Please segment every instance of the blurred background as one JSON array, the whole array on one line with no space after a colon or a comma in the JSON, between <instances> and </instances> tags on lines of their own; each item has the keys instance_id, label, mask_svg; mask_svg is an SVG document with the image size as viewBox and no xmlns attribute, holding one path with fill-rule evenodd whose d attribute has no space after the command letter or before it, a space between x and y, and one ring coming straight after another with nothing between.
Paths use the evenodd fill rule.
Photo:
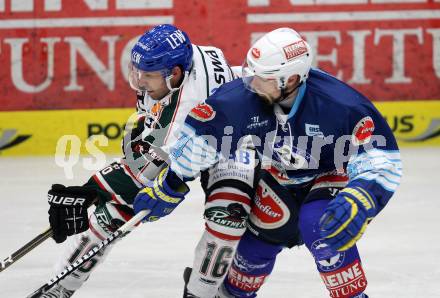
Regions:
<instances>
[{"instance_id":1,"label":"blurred background","mask_svg":"<svg viewBox=\"0 0 440 298\"><path fill-rule=\"evenodd\" d=\"M435 285L440 276L438 223L440 164L440 0L116 0L0 0L0 204L0 255L2 259L42 231L47 224L46 192L51 183L80 184L98 169L120 154L120 142L127 117L135 111L136 95L129 87L126 78L131 47L143 32L155 25L163 23L174 24L188 33L192 42L198 45L213 45L222 49L231 65L241 65L251 43L264 33L280 27L291 27L300 32L311 45L315 53L314 65L341 79L369 97L383 114L395 134L403 153L404 175L401 187L393 199L360 243L365 259L365 266L370 282L370 297L440 297L440 289ZM203 196L198 185L194 184L193 198L172 216L157 225L141 227L143 231L121 243L77 297L180 297L183 284L180 276L184 267L191 264L192 252L203 228L202 212ZM325 297L325 291L307 250L296 250L283 253L269 284L262 289L261 297ZM0 275L1 297L22 297L43 284L52 274L50 269L60 249L50 240ZM73 161L72 177L55 164L57 151L82 152L83 156ZM93 135L103 136L95 145L86 147L86 140ZM103 165L98 152L106 153ZM62 139L66 135L74 135L74 139ZM90 154L96 158L85 161Z\"/></svg>"},{"instance_id":2,"label":"blurred background","mask_svg":"<svg viewBox=\"0 0 440 298\"><path fill-rule=\"evenodd\" d=\"M265 32L284 26L292 27L301 33L311 45L315 53L314 65L336 76L361 91L377 104L403 146L440 145L440 21L440 0L231 0L227 1L155 0L82 0L78 1L54 0L0 0L0 156L25 155L54 155L58 139L64 134L75 134L83 141L91 135L105 135L110 143L99 148L108 153L118 153L122 129L128 116L134 109L136 97L129 87L126 79L130 50L133 44L144 31L159 23L173 23L188 33L193 43L200 45L213 45L222 48L231 65L241 65L250 44ZM87 153L83 143L80 152Z\"/></svg>"}]
</instances>

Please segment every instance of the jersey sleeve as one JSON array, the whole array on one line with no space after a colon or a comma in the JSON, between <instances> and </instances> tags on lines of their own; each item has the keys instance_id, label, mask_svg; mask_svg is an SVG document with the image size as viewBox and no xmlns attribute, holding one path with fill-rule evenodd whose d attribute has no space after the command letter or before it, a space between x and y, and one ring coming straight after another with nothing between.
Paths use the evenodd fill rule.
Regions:
<instances>
[{"instance_id":1,"label":"jersey sleeve","mask_svg":"<svg viewBox=\"0 0 440 298\"><path fill-rule=\"evenodd\" d=\"M346 188L341 191L345 195L353 196L360 200L371 204L375 213L373 216L380 212L388 202L398 187L402 176L402 164L398 147L392 132L386 121L373 105L368 103L359 106L350 111L349 116L349 131L351 134L351 144L358 148L357 153L350 156L346 170L349 177L349 182Z\"/></svg>"},{"instance_id":2,"label":"jersey sleeve","mask_svg":"<svg viewBox=\"0 0 440 298\"><path fill-rule=\"evenodd\" d=\"M195 177L202 171L217 163L222 156L222 138L224 131L225 124L229 121L227 116L219 107L219 101L211 97L206 100L192 109L186 118L177 140L170 148L170 157L171 163L170 167L172 171L185 180L190 180Z\"/></svg>"}]
</instances>

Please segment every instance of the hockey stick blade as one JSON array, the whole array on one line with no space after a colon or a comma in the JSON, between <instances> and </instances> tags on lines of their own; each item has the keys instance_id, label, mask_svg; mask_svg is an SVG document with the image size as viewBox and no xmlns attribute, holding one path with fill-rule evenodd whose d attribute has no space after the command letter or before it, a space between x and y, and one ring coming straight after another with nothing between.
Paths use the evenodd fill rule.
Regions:
<instances>
[{"instance_id":1,"label":"hockey stick blade","mask_svg":"<svg viewBox=\"0 0 440 298\"><path fill-rule=\"evenodd\" d=\"M49 227L43 232L34 238L19 249L6 258L1 261L0 262L0 272L4 271L7 268L23 257L25 255L32 250L49 238L52 236L52 229Z\"/></svg>"},{"instance_id":2,"label":"hockey stick blade","mask_svg":"<svg viewBox=\"0 0 440 298\"><path fill-rule=\"evenodd\" d=\"M135 225L143 219L151 211L147 210L143 210L137 214L107 238L105 239L97 246L88 251L85 255L70 265L63 271L54 277L48 282L35 291L31 294L26 297L29 298L37 298L44 294L60 281L73 272L83 264L89 260L93 257L102 249L110 244L116 240L121 238L125 236L129 231L133 229Z\"/></svg>"}]
</instances>

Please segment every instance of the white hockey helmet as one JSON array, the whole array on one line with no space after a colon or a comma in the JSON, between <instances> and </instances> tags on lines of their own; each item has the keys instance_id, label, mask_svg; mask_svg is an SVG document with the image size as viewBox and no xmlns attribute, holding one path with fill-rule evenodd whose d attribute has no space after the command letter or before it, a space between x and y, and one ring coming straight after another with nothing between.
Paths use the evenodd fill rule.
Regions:
<instances>
[{"instance_id":1,"label":"white hockey helmet","mask_svg":"<svg viewBox=\"0 0 440 298\"><path fill-rule=\"evenodd\" d=\"M257 76L263 79L275 79L279 89L285 89L288 78L294 75L300 75L300 83L307 79L313 58L313 54L309 45L296 31L290 28L279 28L266 34L257 41L254 44L249 50L245 61L242 68L242 77L247 87L250 87L251 77Z\"/></svg>"}]
</instances>

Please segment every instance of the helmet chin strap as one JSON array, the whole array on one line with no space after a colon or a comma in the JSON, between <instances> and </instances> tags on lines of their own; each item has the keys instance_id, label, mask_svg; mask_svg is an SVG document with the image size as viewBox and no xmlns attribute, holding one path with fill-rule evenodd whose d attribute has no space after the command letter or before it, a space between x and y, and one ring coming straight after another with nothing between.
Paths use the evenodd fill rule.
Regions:
<instances>
[{"instance_id":1,"label":"helmet chin strap","mask_svg":"<svg viewBox=\"0 0 440 298\"><path fill-rule=\"evenodd\" d=\"M178 87L173 88L171 85L171 80L173 77L173 75L169 75L166 77L165 78L166 85L169 91L166 95L164 95L161 99L166 97L167 96L168 96L176 91L180 89L180 88L185 82L188 78L189 76L189 72L187 71L186 70L183 74L184 76L181 82Z\"/></svg>"},{"instance_id":2,"label":"helmet chin strap","mask_svg":"<svg viewBox=\"0 0 440 298\"><path fill-rule=\"evenodd\" d=\"M173 75L170 75L165 78L166 84L167 87L170 92L172 92L178 90L180 86L176 88L173 88L171 85L171 80L173 77ZM169 94L168 92L167 96Z\"/></svg>"}]
</instances>

